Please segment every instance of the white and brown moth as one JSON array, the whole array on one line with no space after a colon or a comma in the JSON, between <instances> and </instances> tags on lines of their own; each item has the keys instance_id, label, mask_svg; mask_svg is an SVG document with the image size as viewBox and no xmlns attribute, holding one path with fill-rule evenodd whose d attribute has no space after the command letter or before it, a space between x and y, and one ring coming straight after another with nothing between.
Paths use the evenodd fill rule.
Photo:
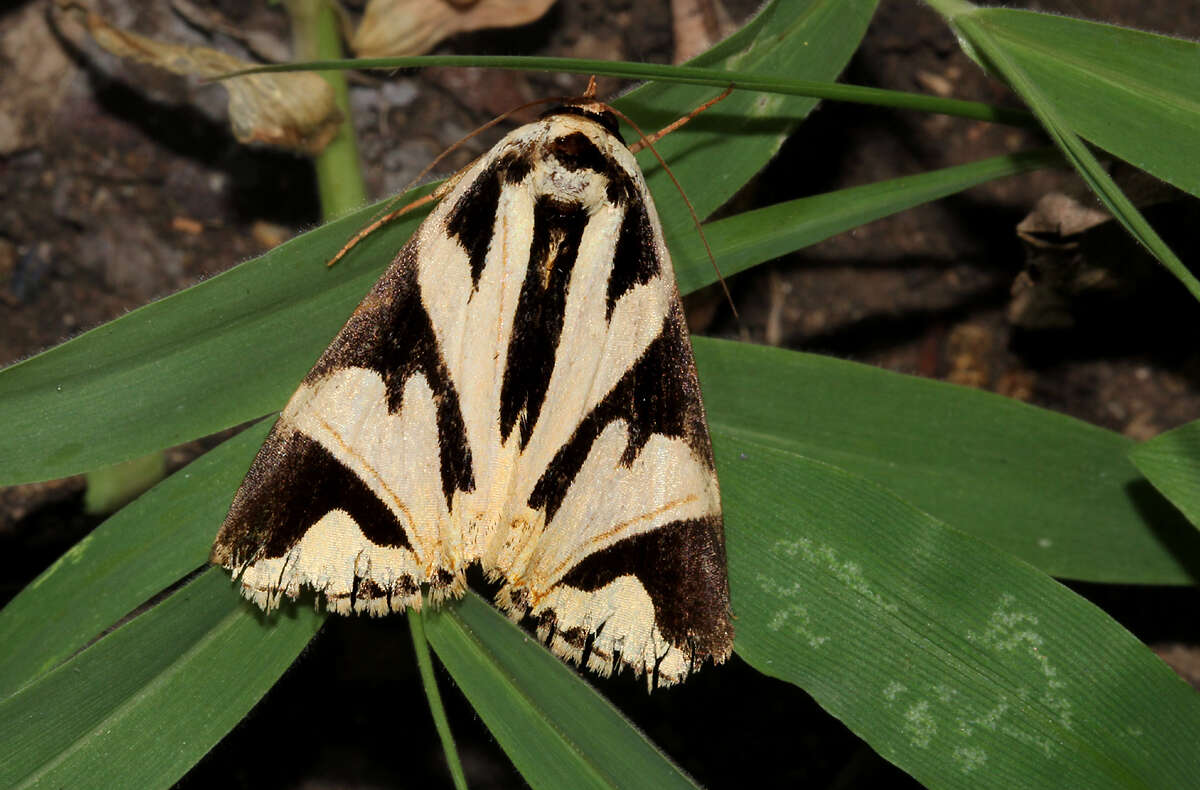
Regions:
<instances>
[{"instance_id":1,"label":"white and brown moth","mask_svg":"<svg viewBox=\"0 0 1200 790\"><path fill-rule=\"evenodd\" d=\"M732 640L720 496L695 366L672 268L655 208L635 159L619 135L615 116L603 105L585 98L559 107L514 131L442 187L443 199L404 247L293 395L247 474L213 546L212 561L233 571L245 596L269 611L308 585L337 613L383 614L421 605L423 587L434 602L463 593L465 569L477 562L501 587L495 601L514 620L532 614L540 637L559 655L606 675L623 664L658 686L678 683L708 658L719 664L731 654Z\"/></svg>"}]
</instances>

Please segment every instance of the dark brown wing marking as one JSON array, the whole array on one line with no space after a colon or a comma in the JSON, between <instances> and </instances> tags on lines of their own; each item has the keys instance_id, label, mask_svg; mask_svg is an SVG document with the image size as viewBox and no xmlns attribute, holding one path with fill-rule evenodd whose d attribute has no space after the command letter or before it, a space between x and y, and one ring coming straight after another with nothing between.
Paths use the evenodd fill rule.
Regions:
<instances>
[{"instance_id":1,"label":"dark brown wing marking","mask_svg":"<svg viewBox=\"0 0 1200 790\"><path fill-rule=\"evenodd\" d=\"M476 287L485 265L487 253L491 243L498 206L503 184L519 183L531 171L533 164L527 152L510 151L490 164L460 196L446 218L446 228L449 234L456 238L468 255L473 283Z\"/></svg>"},{"instance_id":2,"label":"dark brown wing marking","mask_svg":"<svg viewBox=\"0 0 1200 790\"><path fill-rule=\"evenodd\" d=\"M234 501L214 548L213 561L238 566L258 559L282 557L297 544L310 527L332 510L339 509L348 512L369 540L382 546L411 548L402 524L366 484L317 442L298 432L280 431L277 424L261 449Z\"/></svg>"},{"instance_id":3,"label":"dark brown wing marking","mask_svg":"<svg viewBox=\"0 0 1200 790\"><path fill-rule=\"evenodd\" d=\"M726 560L721 518L713 517L673 522L658 529L627 538L585 558L567 573L561 583L586 592L598 590L622 575L635 575L653 601L656 622L664 638L699 662L711 656L725 657L729 651L734 633L729 620L729 601L726 577Z\"/></svg>"},{"instance_id":4,"label":"dark brown wing marking","mask_svg":"<svg viewBox=\"0 0 1200 790\"><path fill-rule=\"evenodd\" d=\"M682 437L710 469L713 465L710 442L706 428L692 352L680 306L677 299L663 324L663 330L600 403L596 405L575 430L570 440L559 450L534 488L528 503L534 509L546 507L547 523L552 521L576 475L590 452L593 443L607 425L615 420L625 420L629 431L629 443L622 458L623 463L630 466L651 436Z\"/></svg>"},{"instance_id":5,"label":"dark brown wing marking","mask_svg":"<svg viewBox=\"0 0 1200 790\"><path fill-rule=\"evenodd\" d=\"M610 320L617 301L636 286L647 283L661 271L663 264L659 258L649 217L644 203L639 199L626 202L626 212L621 225L615 250L612 273L608 282L607 295L606 320Z\"/></svg>"},{"instance_id":6,"label":"dark brown wing marking","mask_svg":"<svg viewBox=\"0 0 1200 790\"><path fill-rule=\"evenodd\" d=\"M519 417L524 413L521 429L521 449L527 445L541 411L554 366L563 324L567 290L576 261L580 241L589 218L586 208L579 203L569 204L550 197L541 197L535 205L533 233L526 276L519 296L509 344L500 401L501 436L506 442Z\"/></svg>"},{"instance_id":7,"label":"dark brown wing marking","mask_svg":"<svg viewBox=\"0 0 1200 790\"><path fill-rule=\"evenodd\" d=\"M349 367L367 368L378 372L385 382L390 414L401 409L405 383L415 373L423 374L431 386L436 404L443 492L449 505L455 491L468 491L474 488L472 457L458 395L438 346L429 315L421 301L417 277L418 246L415 239L403 248L394 264L379 281L305 379L305 383L314 384L338 369Z\"/></svg>"}]
</instances>

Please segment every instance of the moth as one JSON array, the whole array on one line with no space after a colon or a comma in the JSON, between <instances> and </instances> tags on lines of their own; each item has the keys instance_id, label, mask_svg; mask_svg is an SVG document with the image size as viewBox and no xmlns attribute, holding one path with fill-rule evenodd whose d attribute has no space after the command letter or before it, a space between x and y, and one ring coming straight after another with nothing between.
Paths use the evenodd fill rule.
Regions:
<instances>
[{"instance_id":1,"label":"moth","mask_svg":"<svg viewBox=\"0 0 1200 790\"><path fill-rule=\"evenodd\" d=\"M557 655L605 675L625 666L654 686L678 683L708 659L719 664L731 654L732 638L720 494L691 345L659 219L641 172L607 106L586 97L560 106L514 131L441 187L443 196L293 394L242 483L212 550L211 561L231 570L246 597L269 611L309 586L332 612L380 615L422 606L423 590L434 603L463 594L466 569L476 563L499 588L495 604L516 621L532 615L539 636Z\"/></svg>"}]
</instances>

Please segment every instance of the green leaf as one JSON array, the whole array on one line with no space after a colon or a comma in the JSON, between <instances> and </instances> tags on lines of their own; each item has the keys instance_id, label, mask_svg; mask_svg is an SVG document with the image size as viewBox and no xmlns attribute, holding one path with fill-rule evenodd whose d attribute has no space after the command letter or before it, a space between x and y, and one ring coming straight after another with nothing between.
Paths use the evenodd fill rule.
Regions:
<instances>
[{"instance_id":1,"label":"green leaf","mask_svg":"<svg viewBox=\"0 0 1200 790\"><path fill-rule=\"evenodd\" d=\"M190 624L192 637L154 631L134 638L125 626L51 671L53 664L81 648L103 625L116 619L145 597L144 589L160 589L203 560L222 515L269 423L265 422L227 442L164 482L82 541L0 613L0 631L6 643L29 645L28 655L5 655L5 693L23 685L11 699L19 712L59 698L66 709L112 685L106 672L133 665L135 671L95 714L77 721L55 713L44 725L60 734L36 749L26 740L14 741L13 779L55 763L60 754L81 752L69 774L47 773L53 779L85 773L109 744L95 729L109 727L122 700L151 694L167 673L194 671L192 660L161 654L156 665L136 669L152 657L146 642L176 645L181 650L223 627L237 627L237 637L221 637L221 667L236 675L238 666L258 663L261 640L272 639L291 617L322 618L300 605L285 606L284 615L265 618L239 599L225 572L213 568L188 588L203 599L184 608L178 592L129 625L153 622ZM638 774L653 777L662 786L688 786L687 778L566 666L474 595L462 605L425 615L430 640L491 728L532 782L542 775L572 777L571 787L596 781L607 787ZM131 766L129 775L102 774L109 786L168 784L179 772L179 762L161 761L151 766ZM181 737L197 745L185 754L194 762L222 733L203 728ZM624 754L620 766L597 768L589 762L595 750ZM283 669L257 674L260 697ZM243 714L258 696L243 696L230 702ZM220 675L214 671L195 683L221 684ZM53 623L42 623L44 612L59 608ZM231 727L240 714L218 720ZM195 660L215 661L212 651ZM516 743L504 733L521 733ZM91 652L103 644L102 658ZM161 535L163 523L175 526Z\"/></svg>"},{"instance_id":2,"label":"green leaf","mask_svg":"<svg viewBox=\"0 0 1200 790\"><path fill-rule=\"evenodd\" d=\"M0 379L0 419L13 430L0 433L0 475L28 481L94 468L235 424L277 408L420 219L410 216L362 242L350 259L329 272L322 265L375 209L370 209L287 244L258 260L185 293L148 306L44 355L8 369ZM65 711L82 698L99 700L82 719L49 719L52 733L31 726L39 743L19 742L20 757L9 764L14 776L35 772L49 782L71 781L111 747L168 732L142 703L159 704L178 718L175 727L197 726L196 733L171 763L118 761L92 773L110 786L167 784L211 745L274 680L268 673L244 673L228 691L194 659L244 626L238 620L218 619L219 607L172 608L182 591L73 657L97 632L99 622L111 622L202 563L216 525L262 433L232 439L217 455L185 470L152 491L87 542L74 548L58 567L29 588L0 615L0 629L32 651L2 668L13 722L48 698ZM849 56L873 6L872 2L780 2L725 44L720 57L735 55L754 68L813 65L836 73ZM740 138L699 124L688 133L692 145L710 145L730 166L744 169L741 180L703 180L699 205L720 203L772 154L786 124L802 116L807 101L788 106L791 117L773 130L755 114L752 133ZM198 725L158 697L165 687L187 702L202 694L184 685L208 683L212 700L226 700L231 718L213 715ZM237 648L222 655L245 664L258 660L259 638L240 635ZM158 637L164 610L191 631ZM659 109L671 101L692 98L667 91L644 98ZM218 591L223 606L244 608L228 585ZM180 649L179 656L155 653L140 637ZM195 591L223 575L212 570L183 589ZM119 684L110 683L106 673L128 665L132 673ZM836 69L824 57L831 46L842 47ZM138 736L129 734L129 720L150 723ZM801 49L794 44L809 35L822 44ZM203 704L193 704L194 715L207 715ZM769 141L770 150L748 150ZM107 772L124 770L125 781Z\"/></svg>"},{"instance_id":3,"label":"green leaf","mask_svg":"<svg viewBox=\"0 0 1200 790\"><path fill-rule=\"evenodd\" d=\"M760 435L777 434L786 447L839 464L878 481L934 513L1052 573L1074 578L1186 584L1191 578L1185 569L1199 555L1193 530L1147 491L1124 458L1129 442L1107 432L996 397L826 359L755 347L742 347L696 339L697 352L711 418ZM126 536L130 545L160 545L182 557L171 575L154 580L138 574L160 568L168 554L156 553L149 562L133 555L103 570L94 588L70 573L56 576L45 600L25 591L0 617L0 636L34 648L0 657L0 690L9 688L71 652L102 627L202 561L211 535L200 530L190 549L154 525L141 534L129 529L142 515L129 509L93 536L97 541ZM225 488L198 490L182 500L166 523L179 524L189 514L215 528L236 483L248 464L258 439L240 439L239 465L227 471ZM197 373L184 367L179 373L186 389L204 385L186 377ZM107 598L123 588L118 579L127 579L128 593L105 607ZM44 600L68 602L49 615ZM61 626L64 639L51 638Z\"/></svg>"},{"instance_id":4,"label":"green leaf","mask_svg":"<svg viewBox=\"0 0 1200 790\"><path fill-rule=\"evenodd\" d=\"M94 530L43 572L0 611L0 644L21 647L0 651L0 699L8 695L79 650L105 628L206 562L212 541L236 490L271 425L270 419L252 427L172 475Z\"/></svg>"},{"instance_id":5,"label":"green leaf","mask_svg":"<svg viewBox=\"0 0 1200 790\"><path fill-rule=\"evenodd\" d=\"M906 522L896 514L913 513L912 508L903 505L889 495L878 493L870 486L865 486L871 496L863 494L861 482L855 481L858 488L849 492L822 477L797 479L795 469L804 469L804 463L817 467L819 471L828 471L818 465L799 461L789 454L771 450L730 432L718 416L713 421L721 477L725 494L730 554L731 583L734 591L734 602L738 614L739 652L762 669L797 683L797 677L785 674L791 665L780 657L779 629L772 630L770 626L776 619L775 613L768 618L760 611L754 609L762 603L755 603L753 588L761 585L763 570L763 556L782 557L787 576L774 576L774 584L784 585L783 589L802 590L811 575L806 565L795 563L788 565L786 555L763 550L762 543L779 533L781 517L788 534L795 537L795 523L804 524L804 535L814 540L828 538L840 557L852 560L868 568L859 553L865 546L873 549L876 562L887 561L893 576L903 579L917 579L906 584L928 583L925 574L938 578L928 567L932 541L928 535L905 530ZM466 643L458 644L435 641L435 646L475 704L480 707L481 713L497 731L497 737L503 741L507 737L501 731L507 728L514 732L523 732L526 724L516 723L531 715L544 717L537 725L538 732L546 733L547 729L561 731L566 725L560 723L556 710L576 705L574 696L559 694L557 679L548 682L545 688L527 685L546 675L550 666L563 673L571 674L534 642L511 630L498 615L488 611L482 603L476 602L479 608L495 622L476 622L464 613L464 622L447 625L438 622L430 625L431 632L442 628L433 639L439 640L451 632L450 637L466 639ZM906 742L918 736L914 729L924 726L923 711L934 715L944 715L944 711L919 706L921 700L913 698L903 712L904 722L900 724L899 735L891 735L893 743L887 740L887 734L897 723L897 713L886 708L878 694L871 696L861 682L857 685L847 682L843 675L825 681L825 685L839 690L842 695L852 697L866 695L861 705L867 708L884 706L884 710L875 713L884 723L875 725L884 730L883 734L874 734L868 725L858 723L856 719L837 708L819 688L814 688L820 679L805 678L801 684L888 756L927 781L931 781L921 771L949 771L935 759L934 768L914 766L907 762L911 757L899 753L904 751ZM1010 700L1009 707L1000 710L1001 701L988 696L985 700L994 702L993 707L985 709L998 715L1012 711L1025 715L1031 706L1040 715L1028 729L1007 733L1007 737L1018 740L1024 746L1029 746L1022 739L1041 737L1047 728L1056 733L1054 721L1044 721L1045 712L1032 703L1014 698ZM958 661L969 661L960 655L964 649L961 644L945 641L946 635L942 629L934 628L922 632L921 638L917 639L911 633L901 632L906 639L913 639L933 654L953 664L953 656L959 656ZM987 586L981 586L980 578L978 570L972 566L965 570L940 568L947 578L940 583L946 587L940 591L943 598L950 597L953 601L967 595L961 590L954 587L955 579L963 587L986 592ZM1106 653L1097 659L1104 668L1109 666L1129 683L1149 682L1154 689L1162 681L1151 671L1147 682L1145 678L1147 668L1127 656L1123 662L1110 663L1114 658ZM479 684L501 696L514 694L530 696L532 700L520 704L510 718L502 712L491 714L482 712L489 705L501 706L494 698L491 702L477 699L468 687ZM1023 567L1019 562L1004 557L989 549L981 549L972 541L938 525L937 536L944 540L955 540L972 544L974 554L982 556L990 565L1002 568ZM853 667L865 661L863 646L869 644L869 640L861 639L852 632L845 631L844 623L830 629L830 633L842 634L842 639L855 652L854 660L834 661L837 666ZM811 610L821 612L840 611L847 606L841 601L841 609L835 607L828 588L810 593L795 593L796 598L812 602ZM980 752L972 751L972 744L951 753L940 754L946 760L955 760L953 768L962 768L961 762L972 764L979 758ZM1009 749L1017 748L1007 741L996 746L987 741L983 747L993 767L997 760L1009 759ZM1115 639L1120 646L1133 640L1122 632L1117 638L1107 631L1085 633L1087 641L1102 644ZM263 634L261 627L256 626L253 634L244 634L234 642L243 649L256 649ZM231 606L246 606L236 603L236 595L228 583L214 586L213 596L219 595ZM494 680L488 680L489 674L516 675L521 668L532 670L524 679L511 677L498 685L503 688L503 694L494 688ZM891 618L888 622L893 628L904 622L916 623L918 628L924 628L924 623L938 621L915 617L906 619L885 610ZM890 504L891 509L882 513L871 511L864 518L861 508L868 507L873 498L877 499L881 497ZM122 666L131 659L123 653L109 656L98 662L95 667ZM977 702L986 693L998 693L996 687L987 687L983 691L964 689L958 698ZM544 774L555 777L556 765L522 766L522 770L532 772L531 778ZM804 640L784 642L787 655L806 656ZM79 561L81 566L105 560L96 551L83 553ZM143 528L147 529L165 522L158 513L146 513ZM494 643L495 639L505 640L504 631L499 629L500 636L496 637L491 626L503 625L514 637L498 647ZM846 584L852 592L861 592L861 586L854 582L851 566L842 564L841 570L852 574ZM198 523L195 528L203 534L196 537L206 545L212 533L214 524L204 528ZM554 748L566 748L584 735L557 736L563 741ZM135 656L145 649L141 642L130 642L128 656ZM228 649L234 651L229 660L245 662L252 660L250 656L239 656L233 645L227 645ZM1057 621L1046 621L1045 626L1070 634L1070 630ZM45 677L63 678L61 671L68 666L83 671L72 661ZM1168 716L1164 720L1164 726L1190 726L1187 721L1179 722ZM585 732L592 732L598 726L586 715L583 719ZM964 552L957 547L954 551L946 550L937 555L944 560L946 556L958 556ZM44 678L22 690L22 696L34 688L44 688ZM193 485L207 485L197 470L193 470ZM748 478L744 471L748 462L756 462L754 474ZM787 611L795 613L797 601L786 595L788 606ZM188 620L188 614L173 614L165 621ZM1139 739L1139 743L1150 740L1158 741L1158 733L1152 730L1142 730L1155 738ZM1089 687L1086 691L1088 697L1108 698ZM867 526L869 534L859 544L854 541ZM909 676L903 676L909 678L908 689L921 690L920 686ZM237 461L231 454L229 462L244 468L246 458ZM222 498L227 500L235 483L226 483L227 488ZM1061 650L1050 653L1043 650L1042 654L1055 658L1065 653ZM804 516L818 506L823 509L820 514L809 517ZM925 564L917 563L908 555L915 551ZM533 699L543 692L550 695L549 701ZM890 654L895 646L889 642L881 652ZM471 664L483 659L484 667L470 669ZM519 766L522 759L537 759L528 755L523 757L513 754ZM840 510L847 512L835 519L829 514ZM978 722L974 729L986 730L986 722ZM922 515L918 521L927 527L930 520ZM1094 666L1090 660L1073 665L1088 667ZM876 629L874 624L860 625L874 633ZM897 542L906 547L907 554L896 549ZM1020 585L1014 584L1004 589L1021 591ZM452 651L467 652L466 656L453 657ZM832 536L849 536L838 542L832 542ZM224 575L214 570L211 574L224 581ZM1171 703L1166 706L1169 714L1178 705ZM885 675L862 671L876 679ZM621 736L611 736L613 744L620 743ZM448 617L457 610L449 610L438 617ZM503 717L498 723L490 719L492 715ZM469 637L462 635L463 628L471 630ZM1162 700L1157 700L1155 710L1162 708ZM1044 741L1032 740L1035 745L1044 746ZM762 639L769 637L767 647L763 647ZM561 700L557 709L552 704L555 699ZM939 750L918 750L918 757L929 751ZM977 658L969 658L972 666L978 663ZM1083 711L1089 715L1094 712L1086 706ZM218 470L208 470L207 475L216 475ZM258 437L252 437L251 446L257 442ZM1044 580L1024 568L1024 572ZM1107 682L1105 675L1096 682ZM836 476L847 477L842 473L830 473ZM98 643L103 645L113 634ZM742 370L742 374L750 374L752 370ZM6 716L4 720L22 720ZM82 742L86 747L90 742L85 738ZM1037 625L1026 620L1025 626ZM465 671L462 667L463 661L469 667ZM882 539L889 535L893 536L890 541ZM1071 699L1072 705L1083 704ZM983 672L984 677L992 677L988 672ZM777 640L772 648L770 639ZM767 548L779 548L767 543ZM870 664L874 669L879 670L878 665ZM1090 761L1096 755L1086 755ZM143 553L150 554L152 550L146 549ZM785 497L782 506L779 497ZM966 656L975 656L969 650ZM80 656L89 655L90 649ZM1026 663L1033 661L1026 656ZM518 745L506 748L518 749ZM783 638L790 632L784 631ZM857 604L851 609L857 611ZM25 701L31 698L21 696ZM1031 786L1027 783L1019 786Z\"/></svg>"},{"instance_id":6,"label":"green leaf","mask_svg":"<svg viewBox=\"0 0 1200 790\"><path fill-rule=\"evenodd\" d=\"M884 486L918 507L1051 574L1088 581L1172 584L1194 583L1188 568L1200 567L1200 535L1149 488L1127 458L1132 442L1110 431L990 393L894 373L831 358L711 339L693 338L710 424L713 430L759 442L836 465Z\"/></svg>"},{"instance_id":7,"label":"green leaf","mask_svg":"<svg viewBox=\"0 0 1200 790\"><path fill-rule=\"evenodd\" d=\"M1031 170L1062 165L1063 159L1053 149L1006 155L920 174L798 199L746 212L704 225L704 234L723 275L728 276L888 215L962 191L983 182ZM716 272L709 263L701 238L694 233L683 237L671 248L675 258L682 262L676 272L681 293L687 293L715 281Z\"/></svg>"},{"instance_id":8,"label":"green leaf","mask_svg":"<svg viewBox=\"0 0 1200 790\"><path fill-rule=\"evenodd\" d=\"M469 593L461 602L425 616L426 633L438 656L527 782L534 788L696 787L692 781L582 678L474 593Z\"/></svg>"},{"instance_id":9,"label":"green leaf","mask_svg":"<svg viewBox=\"0 0 1200 790\"><path fill-rule=\"evenodd\" d=\"M932 5L955 9L948 16L965 48L984 66L1001 77L1029 105L1043 126L1092 190L1127 231L1165 266L1196 298L1200 300L1200 282L1165 243L1108 174L1077 134L1072 122L1043 84L1045 74L1068 70L1056 52L1040 52L1042 70L1029 71L1010 41L1000 34L1006 15L988 15L960 0L938 0Z\"/></svg>"},{"instance_id":10,"label":"green leaf","mask_svg":"<svg viewBox=\"0 0 1200 790\"><path fill-rule=\"evenodd\" d=\"M724 496L732 601L737 618L736 651L758 670L801 686L879 752L930 788L1163 788L1192 786L1200 769L1194 734L1200 731L1200 696L1107 615L1035 569L939 522L877 486L843 471L713 427Z\"/></svg>"},{"instance_id":11,"label":"green leaf","mask_svg":"<svg viewBox=\"0 0 1200 790\"><path fill-rule=\"evenodd\" d=\"M1200 126L1200 43L1057 15L991 7L971 13L972 22L989 33L1010 59L1026 73L1071 129L1100 147L1193 195L1200 196L1200 157L1195 156L1195 132Z\"/></svg>"},{"instance_id":12,"label":"green leaf","mask_svg":"<svg viewBox=\"0 0 1200 790\"><path fill-rule=\"evenodd\" d=\"M705 217L723 204L775 155L792 129L816 106L816 98L736 92L654 145L681 184L685 185L697 216ZM832 80L843 70L861 40L876 6L876 0L801 0L772 3L739 31L686 65L736 70L761 75L785 75L802 78ZM710 87L657 82L644 85L612 103L649 132L667 126L717 94ZM681 239L694 237L695 227L683 201L664 197L675 194L675 187L653 154L646 150L638 156L648 185L654 195L666 241L673 250Z\"/></svg>"},{"instance_id":13,"label":"green leaf","mask_svg":"<svg viewBox=\"0 0 1200 790\"><path fill-rule=\"evenodd\" d=\"M267 254L185 291L149 305L0 373L0 463L0 483L9 484L59 477L100 468L245 422L280 408L353 309L408 238L420 217L412 214L367 237L350 255L330 271L323 264L379 210L372 207L290 241ZM721 104L721 114L701 116L658 145L702 214L722 203L773 155L789 125L811 108L812 100L732 96ZM752 70L788 69L797 74L831 77L840 70L863 32L874 2L817 0L773 3L745 28L701 58L707 66L724 59ZM656 118L674 118L699 104L712 91L692 86L646 86L625 98L625 109L652 127ZM686 210L670 185L671 199L657 201L668 234L694 235ZM657 165L646 172L653 189L659 190L664 177ZM721 157L723 178L711 178L709 156ZM769 120L768 113L783 113L784 120ZM710 267L706 259L690 265Z\"/></svg>"},{"instance_id":14,"label":"green leaf","mask_svg":"<svg viewBox=\"0 0 1200 790\"><path fill-rule=\"evenodd\" d=\"M0 479L6 484L57 477L95 469L230 427L278 409L416 225L417 217L406 218L361 242L361 252L329 270L323 265L374 210L368 209L287 242L263 256L177 294L145 306L51 350L0 372L0 421L11 428L0 435Z\"/></svg>"},{"instance_id":15,"label":"green leaf","mask_svg":"<svg viewBox=\"0 0 1200 790\"><path fill-rule=\"evenodd\" d=\"M450 776L456 790L466 790L467 784L456 744L452 734L438 686L432 657L424 625L424 614L410 607L405 613L408 621L417 665L425 695L428 702Z\"/></svg>"},{"instance_id":16,"label":"green leaf","mask_svg":"<svg viewBox=\"0 0 1200 790\"><path fill-rule=\"evenodd\" d=\"M211 568L146 612L131 620L0 704L0 786L16 788L168 788L246 714L292 662L324 621L320 615L303 607L289 607L286 615L266 618L236 595L225 572Z\"/></svg>"},{"instance_id":17,"label":"green leaf","mask_svg":"<svg viewBox=\"0 0 1200 790\"><path fill-rule=\"evenodd\" d=\"M148 305L63 345L0 373L0 421L11 428L0 437L0 480L11 483L61 476L104 466L244 422L280 407L350 312L411 232L416 220L401 221L370 236L345 260L329 271L322 265L378 208L374 207L296 238L272 252L164 300ZM714 254L727 276L864 222L982 182L1051 163L1050 155L1034 153L1012 155L772 206L712 223L708 235ZM714 271L694 231L677 245L676 273L685 292L713 281ZM146 420L145 414L164 415L160 420Z\"/></svg>"},{"instance_id":18,"label":"green leaf","mask_svg":"<svg viewBox=\"0 0 1200 790\"><path fill-rule=\"evenodd\" d=\"M969 526L978 518L997 527L991 542L1003 542L1004 519L1021 528L1023 518L1037 516L1038 503L1048 503L1047 528L1075 502L1074 520L1097 530L1092 539L1097 546L1110 541L1103 519L1132 506L1112 496L1128 484L1119 467L1103 461L1127 452L1128 442L1108 432L989 394L876 370L849 363L774 349L696 339L697 356L704 375L710 422L719 447L768 442L859 469L908 496L957 515ZM159 486L105 526L0 614L4 644L28 644L33 653L24 666L43 666L55 656L68 655L95 633L95 623L128 610L146 589L160 589L202 560L221 515L265 430L265 425L236 438ZM774 500L758 505L763 490L782 491L796 509L837 494L814 484L796 485L780 463L780 478L767 480L739 477L740 456L728 451L719 454L730 545L779 516ZM54 623L43 632L38 618L59 606L78 620L70 628ZM758 572L751 565L731 563L734 591L753 584ZM155 545L156 532L207 502L209 507ZM158 577L141 579L131 591L120 593L120 578L142 567ZM878 444L913 448L897 460L880 462ZM1136 570L1142 546L1119 551ZM749 636L742 605L737 602L739 639ZM807 391L807 402L791 406L796 391ZM988 553L995 562L1016 563L993 550ZM9 630L9 618L17 613L21 631ZM823 608L822 597L813 595L813 609ZM483 681L458 678L464 688ZM531 654L516 658L517 663L537 661ZM63 642L46 653L38 653L55 640ZM187 494L184 500L169 494L175 488ZM1096 498L1079 500L1079 491L1088 491ZM94 598L97 614L87 611Z\"/></svg>"},{"instance_id":19,"label":"green leaf","mask_svg":"<svg viewBox=\"0 0 1200 790\"><path fill-rule=\"evenodd\" d=\"M84 512L93 515L108 515L115 512L164 478L166 474L166 456L160 451L88 473L83 507Z\"/></svg>"},{"instance_id":20,"label":"green leaf","mask_svg":"<svg viewBox=\"0 0 1200 790\"><path fill-rule=\"evenodd\" d=\"M1194 526L1200 527L1200 421L1194 421L1162 434L1135 447L1130 454L1131 460L1161 494L1167 498Z\"/></svg>"}]
</instances>

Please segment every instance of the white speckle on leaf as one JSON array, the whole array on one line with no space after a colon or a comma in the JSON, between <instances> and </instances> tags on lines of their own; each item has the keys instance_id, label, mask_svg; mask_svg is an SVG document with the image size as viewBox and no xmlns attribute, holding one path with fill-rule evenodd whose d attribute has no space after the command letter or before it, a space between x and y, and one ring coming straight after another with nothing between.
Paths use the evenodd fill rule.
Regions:
<instances>
[{"instance_id":1,"label":"white speckle on leaf","mask_svg":"<svg viewBox=\"0 0 1200 790\"><path fill-rule=\"evenodd\" d=\"M837 580L860 596L858 603L864 609L869 603L892 614L900 610L895 603L888 602L877 592L869 584L860 566L854 561L839 559L835 549L826 545L815 545L809 538L801 538L794 540L785 540L777 541L772 550L778 556L801 559L809 564L823 568L832 574Z\"/></svg>"},{"instance_id":2,"label":"white speckle on leaf","mask_svg":"<svg viewBox=\"0 0 1200 790\"><path fill-rule=\"evenodd\" d=\"M1035 613L1018 610L1016 596L1007 593L1002 595L998 605L989 616L987 626L982 632L967 631L966 636L969 641L999 654L1009 654L1013 657L1007 663L1032 661L1045 681L1041 690L1028 688L1018 689L1018 694L1023 698L1041 705L1053 712L1062 726L1069 729L1072 724L1072 702L1061 692L1067 685L1059 676L1057 668L1044 650L1045 639L1036 628L1040 621Z\"/></svg>"},{"instance_id":3,"label":"white speckle on leaf","mask_svg":"<svg viewBox=\"0 0 1200 790\"><path fill-rule=\"evenodd\" d=\"M906 691L907 687L903 684L897 681L891 681L883 688L883 697L889 702L894 702L898 696Z\"/></svg>"},{"instance_id":4,"label":"white speckle on leaf","mask_svg":"<svg viewBox=\"0 0 1200 790\"><path fill-rule=\"evenodd\" d=\"M955 762L959 765L960 769L963 773L970 773L983 765L987 760L987 754L982 748L971 746L973 747L957 747L953 750L952 755Z\"/></svg>"},{"instance_id":5,"label":"white speckle on leaf","mask_svg":"<svg viewBox=\"0 0 1200 790\"><path fill-rule=\"evenodd\" d=\"M931 689L934 694L940 702L948 704L954 699L958 692L957 690L943 683L939 683L934 685Z\"/></svg>"},{"instance_id":6,"label":"white speckle on leaf","mask_svg":"<svg viewBox=\"0 0 1200 790\"><path fill-rule=\"evenodd\" d=\"M910 737L911 745L918 748L927 748L938 731L936 721L930 711L930 705L928 701L922 700L911 706L904 714L905 723L903 729Z\"/></svg>"},{"instance_id":7,"label":"white speckle on leaf","mask_svg":"<svg viewBox=\"0 0 1200 790\"><path fill-rule=\"evenodd\" d=\"M817 648L829 641L829 636L817 634L813 630L810 616L807 607L798 600L803 593L798 582L786 587L779 584L773 577L759 573L758 580L761 590L776 598L783 599L783 607L776 610L767 623L767 629L776 632L786 630L794 636L802 638L810 647Z\"/></svg>"}]
</instances>

